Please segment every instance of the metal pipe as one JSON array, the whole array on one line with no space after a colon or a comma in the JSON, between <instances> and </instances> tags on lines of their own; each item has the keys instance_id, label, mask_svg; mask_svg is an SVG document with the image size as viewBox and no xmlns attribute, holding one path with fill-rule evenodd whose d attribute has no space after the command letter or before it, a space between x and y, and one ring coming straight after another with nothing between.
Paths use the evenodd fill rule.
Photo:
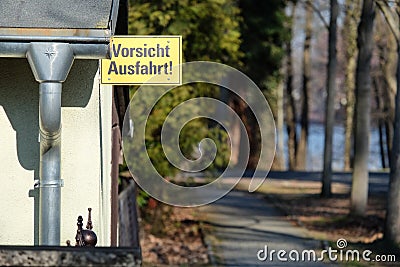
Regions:
<instances>
[{"instance_id":1,"label":"metal pipe","mask_svg":"<svg viewBox=\"0 0 400 267\"><path fill-rule=\"evenodd\" d=\"M60 245L61 189L63 183L61 179L61 98L62 86L61 82L42 82L39 87L40 94L39 99L40 144L40 184L39 229L39 245Z\"/></svg>"},{"instance_id":2,"label":"metal pipe","mask_svg":"<svg viewBox=\"0 0 400 267\"><path fill-rule=\"evenodd\" d=\"M25 58L26 56L26 54L30 46L30 43L4 43L0 42L0 55L1 57L20 58Z\"/></svg>"},{"instance_id":3,"label":"metal pipe","mask_svg":"<svg viewBox=\"0 0 400 267\"><path fill-rule=\"evenodd\" d=\"M109 44L70 44L70 46L73 51L74 55L76 59L99 59L110 58L110 53Z\"/></svg>"},{"instance_id":4,"label":"metal pipe","mask_svg":"<svg viewBox=\"0 0 400 267\"><path fill-rule=\"evenodd\" d=\"M109 44L91 44L77 43L75 44L69 44L69 46L72 50L75 58L78 59L96 59L109 58ZM19 58L25 58L27 55L27 53L31 46L31 43L6 42L0 42L0 57ZM53 42L52 44L58 44ZM48 43L42 43L45 44L50 44Z\"/></svg>"},{"instance_id":5,"label":"metal pipe","mask_svg":"<svg viewBox=\"0 0 400 267\"><path fill-rule=\"evenodd\" d=\"M110 39L110 37L104 36L105 37L85 36L43 36L15 35L0 35L0 42L23 42L27 43L34 42L57 42L80 43L109 43Z\"/></svg>"},{"instance_id":6,"label":"metal pipe","mask_svg":"<svg viewBox=\"0 0 400 267\"><path fill-rule=\"evenodd\" d=\"M109 45L102 43L73 43L73 44L58 42L2 42L0 37L0 57L27 58L36 80L40 83L39 88L40 93L39 100L40 147L40 178L39 185L40 189L39 218L39 245L50 246L60 246L61 188L63 184L61 177L61 104L62 84L66 79L75 58L84 59L95 59L106 58L109 54ZM68 41L71 38L64 38ZM85 41L90 40L86 38Z\"/></svg>"},{"instance_id":7,"label":"metal pipe","mask_svg":"<svg viewBox=\"0 0 400 267\"><path fill-rule=\"evenodd\" d=\"M39 89L40 93L39 100L40 149L40 179L39 184L40 190L39 213L39 245L50 246L60 246L61 189L63 182L61 179L61 102L62 84L66 79L74 60L74 54L69 44L65 43L31 43L26 53L27 57L36 80L40 83Z\"/></svg>"}]
</instances>

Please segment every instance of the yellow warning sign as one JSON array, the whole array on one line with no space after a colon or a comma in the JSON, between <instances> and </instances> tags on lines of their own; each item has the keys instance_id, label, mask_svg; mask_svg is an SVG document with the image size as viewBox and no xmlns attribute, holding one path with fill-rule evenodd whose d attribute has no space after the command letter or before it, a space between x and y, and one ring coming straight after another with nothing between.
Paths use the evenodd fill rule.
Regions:
<instances>
[{"instance_id":1,"label":"yellow warning sign","mask_svg":"<svg viewBox=\"0 0 400 267\"><path fill-rule=\"evenodd\" d=\"M115 36L111 38L110 47L110 53L111 59L105 59L101 60L101 82L104 84L113 84L136 85L140 84L165 85L169 85L173 84L180 85L182 82L182 36Z\"/></svg>"}]
</instances>

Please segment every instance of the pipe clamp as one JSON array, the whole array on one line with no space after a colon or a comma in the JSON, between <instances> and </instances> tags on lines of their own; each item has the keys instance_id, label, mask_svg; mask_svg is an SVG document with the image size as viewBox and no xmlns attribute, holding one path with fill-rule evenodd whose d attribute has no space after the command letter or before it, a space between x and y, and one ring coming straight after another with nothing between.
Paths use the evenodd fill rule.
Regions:
<instances>
[{"instance_id":1,"label":"pipe clamp","mask_svg":"<svg viewBox=\"0 0 400 267\"><path fill-rule=\"evenodd\" d=\"M64 180L60 179L61 180L54 180L43 182L44 181L39 181L38 183L38 187L44 188L55 187L63 187L64 185Z\"/></svg>"}]
</instances>

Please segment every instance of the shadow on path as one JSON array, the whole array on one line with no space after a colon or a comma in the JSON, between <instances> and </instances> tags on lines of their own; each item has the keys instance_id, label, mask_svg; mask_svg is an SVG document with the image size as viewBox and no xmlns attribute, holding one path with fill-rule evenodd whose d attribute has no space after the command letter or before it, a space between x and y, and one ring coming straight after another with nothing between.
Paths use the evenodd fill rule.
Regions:
<instances>
[{"instance_id":1,"label":"shadow on path","mask_svg":"<svg viewBox=\"0 0 400 267\"><path fill-rule=\"evenodd\" d=\"M319 252L322 248L322 242L314 239L308 238L304 230L289 223L277 209L270 203L259 195L236 191L233 191L221 199L211 204L200 208L200 212L203 218L203 225L206 243L210 246L210 250L212 263L216 266L256 266L260 265L275 266L325 266L329 264L318 262L303 261L295 262L286 262L278 261L276 252L274 253L273 258L267 257L266 261L260 261L257 256L258 251L268 249L268 257L272 249L274 251L284 250L288 253L292 250L296 250L300 252L307 250L316 250L317 258L320 254ZM264 256L263 252L260 256Z\"/></svg>"}]
</instances>

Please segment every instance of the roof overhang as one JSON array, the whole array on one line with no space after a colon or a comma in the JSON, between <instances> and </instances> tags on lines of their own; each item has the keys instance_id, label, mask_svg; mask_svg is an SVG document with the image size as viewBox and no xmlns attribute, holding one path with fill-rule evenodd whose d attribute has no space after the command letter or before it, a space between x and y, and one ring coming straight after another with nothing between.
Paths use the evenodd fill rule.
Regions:
<instances>
[{"instance_id":1,"label":"roof overhang","mask_svg":"<svg viewBox=\"0 0 400 267\"><path fill-rule=\"evenodd\" d=\"M77 42L88 42L92 43L107 42L115 30L118 12L119 0L70 0L66 1L54 0L38 0L34 1L18 0L0 0L0 10L2 10L2 16L0 16L0 42L8 41L19 42L26 41L30 42L35 41L67 41L72 43Z\"/></svg>"}]
</instances>

